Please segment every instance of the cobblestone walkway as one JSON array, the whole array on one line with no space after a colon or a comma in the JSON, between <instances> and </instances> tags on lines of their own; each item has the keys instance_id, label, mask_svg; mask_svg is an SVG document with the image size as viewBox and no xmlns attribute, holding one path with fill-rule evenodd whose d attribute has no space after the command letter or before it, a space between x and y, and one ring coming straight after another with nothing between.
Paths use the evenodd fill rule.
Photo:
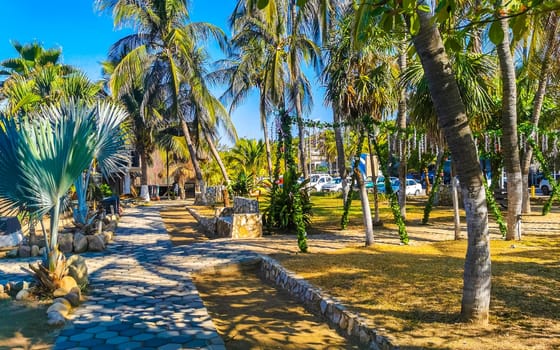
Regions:
<instances>
[{"instance_id":1,"label":"cobblestone walkway","mask_svg":"<svg viewBox=\"0 0 560 350\"><path fill-rule=\"evenodd\" d=\"M226 349L190 277L190 272L211 269L215 266L258 260L258 255L252 252L226 248L207 243L176 247L172 246L159 213L159 206L128 208L125 215L121 218L114 242L102 253L86 253L91 289L86 301L75 310L71 320L57 338L54 349ZM17 264L0 263L0 280L14 277L14 273L24 274L17 265L28 265L20 260Z\"/></svg>"}]
</instances>

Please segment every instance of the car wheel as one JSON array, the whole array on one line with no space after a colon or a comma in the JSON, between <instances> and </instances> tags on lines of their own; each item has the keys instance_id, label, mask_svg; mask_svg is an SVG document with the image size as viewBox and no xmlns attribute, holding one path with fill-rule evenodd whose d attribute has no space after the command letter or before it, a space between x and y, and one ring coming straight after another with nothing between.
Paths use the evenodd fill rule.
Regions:
<instances>
[{"instance_id":1,"label":"car wheel","mask_svg":"<svg viewBox=\"0 0 560 350\"><path fill-rule=\"evenodd\" d=\"M541 190L544 196L545 195L549 195L550 191L548 187L547 186L543 186L541 189Z\"/></svg>"},{"instance_id":2,"label":"car wheel","mask_svg":"<svg viewBox=\"0 0 560 350\"><path fill-rule=\"evenodd\" d=\"M414 194L416 196L420 195L420 191L418 190L416 190Z\"/></svg>"}]
</instances>

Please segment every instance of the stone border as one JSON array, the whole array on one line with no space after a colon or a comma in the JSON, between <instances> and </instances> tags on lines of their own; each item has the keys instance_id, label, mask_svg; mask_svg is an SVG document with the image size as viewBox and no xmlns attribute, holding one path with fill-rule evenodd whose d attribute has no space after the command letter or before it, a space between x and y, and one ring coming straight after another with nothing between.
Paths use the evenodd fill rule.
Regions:
<instances>
[{"instance_id":1,"label":"stone border","mask_svg":"<svg viewBox=\"0 0 560 350\"><path fill-rule=\"evenodd\" d=\"M287 270L278 261L266 256L261 256L262 258L259 268L262 277L271 282L276 286L285 290L292 296L298 300L307 308L311 311L320 315L325 318L330 326L335 328L340 334L348 338L356 339L362 344L373 350L399 350L398 346L394 345L394 341L387 336L379 334L377 330L369 326L366 320L358 315L347 310L345 306L339 301L323 292L322 290L314 286L296 274Z\"/></svg>"},{"instance_id":2,"label":"stone border","mask_svg":"<svg viewBox=\"0 0 560 350\"><path fill-rule=\"evenodd\" d=\"M197 271L196 274L211 274L225 275L236 272L244 272L256 269L256 273L274 286L286 291L303 305L309 311L321 317L343 337L356 341L365 348L373 350L395 350L399 349L389 337L381 334L376 330L368 325L366 320L358 315L347 310L341 302L322 291L294 273L287 270L277 261L267 256L260 255L259 258L248 261L215 266Z\"/></svg>"}]
</instances>

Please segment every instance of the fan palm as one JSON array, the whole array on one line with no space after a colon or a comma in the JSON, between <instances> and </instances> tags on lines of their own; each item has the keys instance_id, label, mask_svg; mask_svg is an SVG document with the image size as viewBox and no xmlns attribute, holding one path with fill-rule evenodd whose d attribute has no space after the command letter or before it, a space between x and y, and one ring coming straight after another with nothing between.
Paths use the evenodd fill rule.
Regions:
<instances>
[{"instance_id":1,"label":"fan palm","mask_svg":"<svg viewBox=\"0 0 560 350\"><path fill-rule=\"evenodd\" d=\"M123 167L128 163L128 152L123 125L128 116L124 109L106 102L99 102L96 106L92 108L97 123L95 135L96 136L95 145L94 158L85 172L74 181L78 203L78 207L74 211L74 217L75 221L82 224L86 223L88 211L88 206L86 200L86 195L92 171L99 169L104 177L108 178L122 171Z\"/></svg>"},{"instance_id":2,"label":"fan palm","mask_svg":"<svg viewBox=\"0 0 560 350\"><path fill-rule=\"evenodd\" d=\"M96 118L94 110L81 103L70 102L44 109L32 117L24 117L20 120L0 115L0 122L2 126L0 133L0 175L3 180L0 184L0 211L24 210L40 217L48 213L50 217L50 234L46 234L48 258L48 271L55 272L61 254L57 249L59 215L68 191L72 184L91 163L95 155L97 145L96 140Z\"/></svg>"}]
</instances>

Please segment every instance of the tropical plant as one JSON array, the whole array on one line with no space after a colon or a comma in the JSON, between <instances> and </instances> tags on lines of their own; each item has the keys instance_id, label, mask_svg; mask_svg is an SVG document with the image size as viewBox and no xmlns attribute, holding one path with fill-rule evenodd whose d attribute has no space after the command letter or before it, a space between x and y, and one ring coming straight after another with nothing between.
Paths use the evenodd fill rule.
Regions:
<instances>
[{"instance_id":1,"label":"tropical plant","mask_svg":"<svg viewBox=\"0 0 560 350\"><path fill-rule=\"evenodd\" d=\"M141 105L155 107L148 112L157 112L180 123L187 145L201 194L200 201L206 202L204 181L196 150L197 132L198 128L207 135L216 125L216 120L228 116L227 111L210 92L205 80L203 64L206 56L201 43L211 37L215 38L223 48L226 43L225 36L220 29L207 23L190 23L186 0L162 0L150 1L144 0L133 2L126 0L97 0L96 5L100 11L113 10L115 26L132 25L136 31L113 45L110 55L120 58L112 76L110 84L112 91L127 90L127 82L131 76L136 76L142 71L144 91ZM141 115L145 115L148 110L140 108ZM214 156L218 156L217 152L213 152Z\"/></svg>"},{"instance_id":2,"label":"tropical plant","mask_svg":"<svg viewBox=\"0 0 560 350\"><path fill-rule=\"evenodd\" d=\"M40 276L49 277L40 279L47 284L43 286L51 291L56 287L65 269L63 265L64 259L63 255L58 249L58 232L59 216L65 205L67 193L73 183L92 162L97 147L96 136L96 116L93 110L78 102L68 102L58 106L50 106L32 117L25 116L18 120L0 115L1 130L0 135L0 174L3 180L0 184L0 211L26 210L41 218L48 213L50 217L50 232L43 232L47 242L46 249L47 257L41 266L30 267Z\"/></svg>"}]
</instances>

